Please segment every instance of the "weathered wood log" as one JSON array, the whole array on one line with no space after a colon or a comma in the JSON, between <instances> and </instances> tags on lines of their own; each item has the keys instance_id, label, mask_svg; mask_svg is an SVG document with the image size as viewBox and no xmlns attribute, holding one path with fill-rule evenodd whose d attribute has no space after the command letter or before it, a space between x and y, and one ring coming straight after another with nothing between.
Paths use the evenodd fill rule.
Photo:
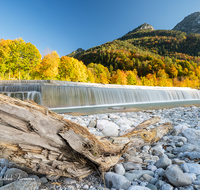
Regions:
<instances>
[{"instance_id":1,"label":"weathered wood log","mask_svg":"<svg viewBox=\"0 0 200 190\"><path fill-rule=\"evenodd\" d=\"M152 118L142 123L129 133L120 137L110 137L106 138L94 135L89 133L88 129L63 118L64 117L51 111L32 102L26 102L8 97L0 94L0 158L5 158L19 165L19 166L29 168L36 172L44 174L64 176L81 179L97 170L105 171L116 164L121 156L132 147L140 147L154 142L158 140L172 129L171 123L167 123L147 131L147 127L159 121L159 117Z\"/></svg>"}]
</instances>

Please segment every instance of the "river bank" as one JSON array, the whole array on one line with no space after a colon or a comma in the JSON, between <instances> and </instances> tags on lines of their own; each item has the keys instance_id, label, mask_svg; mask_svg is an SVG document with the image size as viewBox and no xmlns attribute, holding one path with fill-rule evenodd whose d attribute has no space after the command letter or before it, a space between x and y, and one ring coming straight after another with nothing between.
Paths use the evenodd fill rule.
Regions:
<instances>
[{"instance_id":1,"label":"river bank","mask_svg":"<svg viewBox=\"0 0 200 190\"><path fill-rule=\"evenodd\" d=\"M200 107L191 106L189 107L185 107L167 108L155 110L147 110L136 112L107 113L82 116L63 115L65 118L88 128L91 133L101 136L111 136L122 135L128 132L142 122L150 118L158 116L162 119L153 126L149 126L149 128L153 128L164 123L169 122L173 123L174 130L159 141L149 146L145 146L141 149L133 148L121 157L118 164L116 165L107 172L104 177L106 187L113 190L115 189L144 190L152 189L153 190L159 189L164 190L187 190L200 189L200 167L199 163L200 157ZM104 189L104 181L100 173L97 172L80 181L64 177L59 178L50 176L37 176L36 183L39 189L65 190L76 189L92 189L90 190ZM1 168L3 169L6 161L1 161ZM0 190L5 189L3 185ZM31 177L29 173L27 176Z\"/></svg>"}]
</instances>

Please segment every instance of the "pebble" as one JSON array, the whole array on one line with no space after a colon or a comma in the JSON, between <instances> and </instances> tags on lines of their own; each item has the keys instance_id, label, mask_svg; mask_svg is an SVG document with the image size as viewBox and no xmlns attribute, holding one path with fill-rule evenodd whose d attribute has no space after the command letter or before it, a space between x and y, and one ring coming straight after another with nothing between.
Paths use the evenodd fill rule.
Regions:
<instances>
[{"instance_id":1,"label":"pebble","mask_svg":"<svg viewBox=\"0 0 200 190\"><path fill-rule=\"evenodd\" d=\"M138 186L132 186L127 189L129 190L149 190L149 188L148 187Z\"/></svg>"},{"instance_id":2,"label":"pebble","mask_svg":"<svg viewBox=\"0 0 200 190\"><path fill-rule=\"evenodd\" d=\"M170 165L172 164L172 160L170 159L166 156L161 158L155 163L155 165L157 168L161 168L165 169Z\"/></svg>"},{"instance_id":3,"label":"pebble","mask_svg":"<svg viewBox=\"0 0 200 190\"><path fill-rule=\"evenodd\" d=\"M172 186L169 184L164 184L163 186L162 184L161 190L173 190L174 189L173 186Z\"/></svg>"},{"instance_id":4,"label":"pebble","mask_svg":"<svg viewBox=\"0 0 200 190\"><path fill-rule=\"evenodd\" d=\"M147 174L151 176L154 176L154 172L147 170L132 170L130 171L125 173L124 176L127 176L130 180L131 181L134 179L138 179L144 175L145 174Z\"/></svg>"},{"instance_id":5,"label":"pebble","mask_svg":"<svg viewBox=\"0 0 200 190\"><path fill-rule=\"evenodd\" d=\"M124 167L126 171L131 170L141 170L142 169L142 165L137 163L131 162L127 162L123 164Z\"/></svg>"},{"instance_id":6,"label":"pebble","mask_svg":"<svg viewBox=\"0 0 200 190\"><path fill-rule=\"evenodd\" d=\"M143 177L147 182L151 182L150 181L153 177L148 174L143 174L142 178Z\"/></svg>"},{"instance_id":7,"label":"pebble","mask_svg":"<svg viewBox=\"0 0 200 190\"><path fill-rule=\"evenodd\" d=\"M148 188L152 190L157 190L157 187L156 186L149 183L145 186Z\"/></svg>"},{"instance_id":8,"label":"pebble","mask_svg":"<svg viewBox=\"0 0 200 190\"><path fill-rule=\"evenodd\" d=\"M144 146L139 151L134 147L122 156L119 161L109 172L105 173L105 177L106 187L104 187L104 183L100 176L97 172L79 181L66 177L50 176L40 177L32 176L35 180L30 182L30 187L36 187L40 186L40 189L72 190L81 189L99 190L110 189L115 190L119 189L130 190L158 190L200 190L200 167L199 163L200 157L200 107L191 106L189 107L179 107L166 109L148 110L137 112L117 113L99 114L84 116L75 116L65 115L64 117L67 119L87 127L91 133L100 136L119 136L131 131L140 123L152 117L159 116L162 120L154 125L149 126L149 128L153 128L165 122L170 122L174 125L174 130L152 145ZM2 178L6 172L16 167L14 164L5 159L0 159L0 173ZM18 180L6 185L3 182L1 188L1 179L0 184L0 190L9 189L7 185L14 184L19 184ZM55 182L61 183L61 185L51 185L52 181ZM21 183L22 187L26 184Z\"/></svg>"}]
</instances>

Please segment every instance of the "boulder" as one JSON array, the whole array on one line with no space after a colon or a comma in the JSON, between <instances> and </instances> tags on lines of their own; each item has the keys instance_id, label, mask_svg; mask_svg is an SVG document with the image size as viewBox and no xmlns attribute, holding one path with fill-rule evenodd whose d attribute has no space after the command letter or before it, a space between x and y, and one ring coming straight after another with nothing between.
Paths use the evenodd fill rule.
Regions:
<instances>
[{"instance_id":1,"label":"boulder","mask_svg":"<svg viewBox=\"0 0 200 190\"><path fill-rule=\"evenodd\" d=\"M104 180L105 178L105 183L107 188L123 189L125 190L128 189L131 185L131 183L123 176L122 175L111 172L107 172L105 175Z\"/></svg>"},{"instance_id":2,"label":"boulder","mask_svg":"<svg viewBox=\"0 0 200 190\"><path fill-rule=\"evenodd\" d=\"M190 185L192 184L192 180L188 175L183 173L184 172L180 169L178 165L172 165L168 166L165 172L165 176L166 176L170 183L177 187L180 187Z\"/></svg>"}]
</instances>

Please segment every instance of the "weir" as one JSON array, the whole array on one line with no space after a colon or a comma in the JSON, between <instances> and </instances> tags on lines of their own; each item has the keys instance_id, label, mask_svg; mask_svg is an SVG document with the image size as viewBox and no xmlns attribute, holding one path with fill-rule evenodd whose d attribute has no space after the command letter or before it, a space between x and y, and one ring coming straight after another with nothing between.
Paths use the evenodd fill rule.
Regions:
<instances>
[{"instance_id":1,"label":"weir","mask_svg":"<svg viewBox=\"0 0 200 190\"><path fill-rule=\"evenodd\" d=\"M96 84L89 83L69 82L62 81L44 80L31 80L27 81L0 81L0 93L13 97L16 97L23 100L25 99L29 99L49 108L73 107L88 106L110 105L129 104L151 102L163 102L195 100L200 100L200 92L194 89L183 87L159 87L137 86L124 85Z\"/></svg>"}]
</instances>

